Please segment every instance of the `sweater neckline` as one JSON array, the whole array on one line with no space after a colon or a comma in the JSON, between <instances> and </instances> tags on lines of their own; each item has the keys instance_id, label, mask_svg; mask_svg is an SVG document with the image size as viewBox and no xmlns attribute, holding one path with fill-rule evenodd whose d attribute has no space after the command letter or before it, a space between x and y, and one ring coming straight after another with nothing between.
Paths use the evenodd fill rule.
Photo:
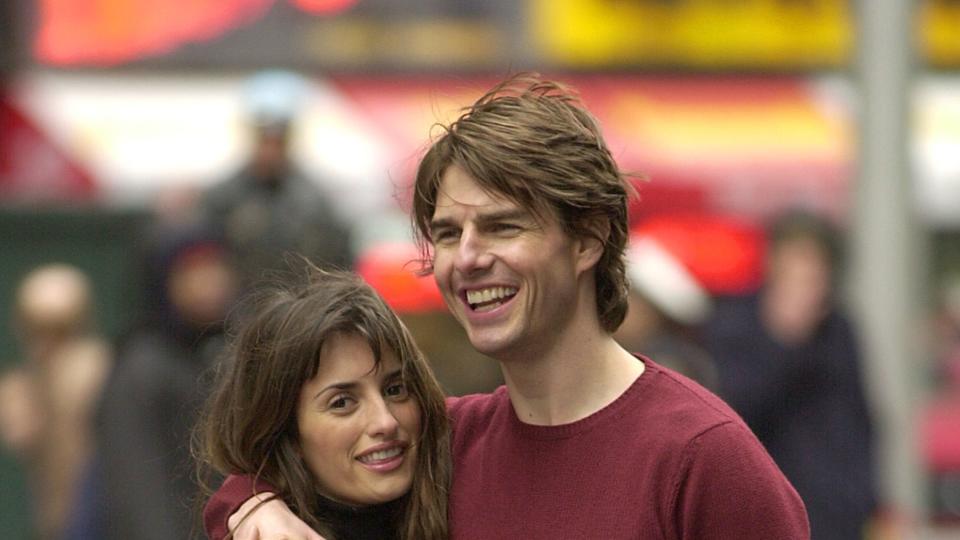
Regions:
<instances>
[{"instance_id":1,"label":"sweater neckline","mask_svg":"<svg viewBox=\"0 0 960 540\"><path fill-rule=\"evenodd\" d=\"M321 495L318 500L317 507L317 515L330 524L338 539L350 540L383 539L397 538L397 526L399 514L402 508L404 498L377 505L356 507L335 501Z\"/></svg>"},{"instance_id":2,"label":"sweater neckline","mask_svg":"<svg viewBox=\"0 0 960 540\"><path fill-rule=\"evenodd\" d=\"M530 424L526 423L519 419L509 397L506 387L502 387L504 401L507 408L511 428L524 437L543 440L554 440L572 437L590 430L610 420L619 418L625 411L629 409L634 397L642 394L649 381L660 372L659 366L642 356L635 354L634 356L645 365L645 369L621 395L604 407L590 415L579 420L565 424L549 426Z\"/></svg>"}]
</instances>

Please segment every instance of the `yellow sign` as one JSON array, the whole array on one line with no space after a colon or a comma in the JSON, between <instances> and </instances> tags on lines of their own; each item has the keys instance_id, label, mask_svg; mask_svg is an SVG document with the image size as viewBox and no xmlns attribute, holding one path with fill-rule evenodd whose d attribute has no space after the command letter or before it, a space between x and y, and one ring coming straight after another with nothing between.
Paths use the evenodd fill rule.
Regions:
<instances>
[{"instance_id":1,"label":"yellow sign","mask_svg":"<svg viewBox=\"0 0 960 540\"><path fill-rule=\"evenodd\" d=\"M855 45L856 20L852 2L840 0L543 0L530 0L530 38L545 60L561 65L580 67L655 66L706 68L789 69L846 67L852 59ZM918 6L918 53L933 66L960 66L960 3L955 0L922 0Z\"/></svg>"},{"instance_id":2,"label":"yellow sign","mask_svg":"<svg viewBox=\"0 0 960 540\"><path fill-rule=\"evenodd\" d=\"M922 3L918 19L920 27L920 51L929 64L936 67L955 67L960 66L960 2L953 0L928 0Z\"/></svg>"}]
</instances>

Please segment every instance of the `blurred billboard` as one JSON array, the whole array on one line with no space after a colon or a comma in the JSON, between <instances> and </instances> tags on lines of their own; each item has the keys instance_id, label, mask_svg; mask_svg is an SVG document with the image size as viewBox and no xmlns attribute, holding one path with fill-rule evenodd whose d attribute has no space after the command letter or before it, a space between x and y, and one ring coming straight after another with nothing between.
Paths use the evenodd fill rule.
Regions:
<instances>
[{"instance_id":1,"label":"blurred billboard","mask_svg":"<svg viewBox=\"0 0 960 540\"><path fill-rule=\"evenodd\" d=\"M844 0L563 0L211 0L183 2L160 0L35 0L21 15L32 41L31 61L51 66L110 66L133 62L146 67L254 67L275 64L312 68L359 70L380 69L403 70L495 69L536 65L555 69L638 68L667 68L721 70L796 70L845 68L854 55L855 16L852 3ZM921 0L916 3L916 42L919 59L934 67L960 67L960 2L953 0Z\"/></svg>"}]
</instances>

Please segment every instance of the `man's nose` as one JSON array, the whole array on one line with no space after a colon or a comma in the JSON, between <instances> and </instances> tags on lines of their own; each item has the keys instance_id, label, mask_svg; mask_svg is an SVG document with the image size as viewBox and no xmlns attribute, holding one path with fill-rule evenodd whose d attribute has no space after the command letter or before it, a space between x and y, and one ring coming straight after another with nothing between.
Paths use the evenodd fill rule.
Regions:
<instances>
[{"instance_id":1,"label":"man's nose","mask_svg":"<svg viewBox=\"0 0 960 540\"><path fill-rule=\"evenodd\" d=\"M488 267L492 261L492 256L489 250L488 244L483 237L474 230L465 230L461 235L460 242L458 246L455 264L456 269L461 273L468 274Z\"/></svg>"}]
</instances>

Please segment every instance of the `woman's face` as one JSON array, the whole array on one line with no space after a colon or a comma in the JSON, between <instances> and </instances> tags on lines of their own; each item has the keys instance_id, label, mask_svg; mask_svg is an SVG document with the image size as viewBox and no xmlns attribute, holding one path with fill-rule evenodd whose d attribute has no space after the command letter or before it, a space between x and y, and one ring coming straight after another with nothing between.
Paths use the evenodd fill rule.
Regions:
<instances>
[{"instance_id":1,"label":"woman's face","mask_svg":"<svg viewBox=\"0 0 960 540\"><path fill-rule=\"evenodd\" d=\"M380 366L375 368L373 353L364 338L354 335L338 335L324 343L317 375L303 385L299 397L297 414L300 442L304 460L319 484L320 492L332 499L352 505L368 505L386 502L399 498L410 489L415 470L417 443L421 428L420 408L415 399L409 395L401 378L400 363L392 352L384 350Z\"/></svg>"}]
</instances>

